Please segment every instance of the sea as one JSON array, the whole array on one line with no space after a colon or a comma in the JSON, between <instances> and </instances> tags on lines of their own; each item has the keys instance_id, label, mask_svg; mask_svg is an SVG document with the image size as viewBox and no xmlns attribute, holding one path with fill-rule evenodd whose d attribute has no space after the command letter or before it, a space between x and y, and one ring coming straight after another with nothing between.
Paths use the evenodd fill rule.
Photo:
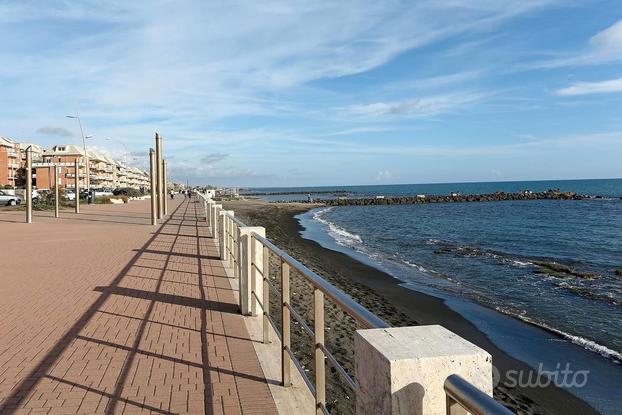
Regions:
<instances>
[{"instance_id":1,"label":"sea","mask_svg":"<svg viewBox=\"0 0 622 415\"><path fill-rule=\"evenodd\" d=\"M362 197L464 194L480 194L497 192L540 191L555 189L599 197L582 200L538 200L404 205L344 206L314 209L297 217L304 229L302 236L316 241L326 248L342 252L389 273L402 281L404 287L436 296L473 323L504 351L538 370L555 371L561 367L576 371L589 371L588 381L583 385L564 385L574 394L605 414L622 414L622 294L622 229L622 179L585 180L420 184L252 189L252 191L281 194L258 196L264 199L285 201L342 197Z\"/></svg>"}]
</instances>

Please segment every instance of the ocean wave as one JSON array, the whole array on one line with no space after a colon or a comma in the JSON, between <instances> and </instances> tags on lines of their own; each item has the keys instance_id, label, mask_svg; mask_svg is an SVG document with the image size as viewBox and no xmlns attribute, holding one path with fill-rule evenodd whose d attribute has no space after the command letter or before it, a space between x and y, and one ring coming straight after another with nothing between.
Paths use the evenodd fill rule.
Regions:
<instances>
[{"instance_id":1,"label":"ocean wave","mask_svg":"<svg viewBox=\"0 0 622 415\"><path fill-rule=\"evenodd\" d=\"M342 227L334 223L329 221L323 217L326 213L333 209L333 206L316 211L313 215L313 219L327 227L328 234L334 239L336 243L342 246L353 248L360 247L363 241L359 235L351 233Z\"/></svg>"},{"instance_id":2,"label":"ocean wave","mask_svg":"<svg viewBox=\"0 0 622 415\"><path fill-rule=\"evenodd\" d=\"M622 353L611 349L605 346L588 339L568 333L526 316L521 313L506 309L502 307L495 307L496 310L502 313L519 319L534 326L538 327L555 334L572 343L582 347L587 350L596 353L613 361L618 364L622 364Z\"/></svg>"}]
</instances>

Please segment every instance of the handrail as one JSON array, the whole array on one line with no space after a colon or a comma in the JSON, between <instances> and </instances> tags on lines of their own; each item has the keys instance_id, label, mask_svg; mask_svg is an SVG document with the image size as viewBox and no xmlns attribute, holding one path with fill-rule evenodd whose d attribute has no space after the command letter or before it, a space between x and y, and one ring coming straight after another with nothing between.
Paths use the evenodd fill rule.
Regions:
<instances>
[{"instance_id":1,"label":"handrail","mask_svg":"<svg viewBox=\"0 0 622 415\"><path fill-rule=\"evenodd\" d=\"M447 377L444 383L444 388L447 398L446 404L447 408L447 415L462 414L461 407L473 415L513 415L515 414L499 403L492 397L483 392L461 377L455 374Z\"/></svg>"},{"instance_id":2,"label":"handrail","mask_svg":"<svg viewBox=\"0 0 622 415\"><path fill-rule=\"evenodd\" d=\"M325 280L279 248L269 240L254 232L253 237L258 241L269 248L272 252L298 271L308 281L316 288L320 289L323 292L352 317L366 328L387 328L391 327L387 323L355 301L345 293Z\"/></svg>"},{"instance_id":3,"label":"handrail","mask_svg":"<svg viewBox=\"0 0 622 415\"><path fill-rule=\"evenodd\" d=\"M359 385L327 348L324 341L324 294L364 328L390 328L387 323L358 303L343 291L336 287L292 257L265 237L255 232L250 232L250 252L245 253L251 258L249 264L251 275L246 277L250 279L252 308L251 314L255 314L255 308L257 304L263 309L264 343L269 343L268 327L272 326L281 343L282 386L290 386L289 366L291 362L297 368L316 400L316 412L327 414L325 391L325 376L324 367L326 363L333 367L346 386L355 391ZM451 375L444 381L447 415L465 414L465 410L474 415L509 415L514 414L489 396L458 375ZM242 268L241 249L244 239L240 237L239 228L248 227L239 219L225 210L221 222L213 209L215 221L212 225L222 229L223 233L218 235L229 265L233 267L235 277L240 277ZM314 330L310 327L304 319L293 307L290 301L290 268L294 269L313 287L315 300L314 311ZM315 385L309 378L300 362L291 349L290 319L298 322L302 330L313 339L315 346L315 362L316 374ZM281 287L277 287L269 278L270 253L280 258ZM280 329L270 314L269 293L278 296L282 309L282 321ZM263 264L255 262L255 256L257 252L256 242L261 244L263 251ZM263 298L256 293L256 277L257 273L263 281ZM205 217L208 218L207 203L205 203ZM207 202L207 196L197 193Z\"/></svg>"}]
</instances>

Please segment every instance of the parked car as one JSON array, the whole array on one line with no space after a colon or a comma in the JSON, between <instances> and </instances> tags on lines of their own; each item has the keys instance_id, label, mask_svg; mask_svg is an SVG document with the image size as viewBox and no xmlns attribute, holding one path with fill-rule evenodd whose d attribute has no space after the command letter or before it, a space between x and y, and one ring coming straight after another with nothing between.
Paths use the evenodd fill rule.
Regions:
<instances>
[{"instance_id":1,"label":"parked car","mask_svg":"<svg viewBox=\"0 0 622 415\"><path fill-rule=\"evenodd\" d=\"M0 204L4 204L8 206L14 206L18 204L21 204L22 201L20 197L13 195L11 195L2 191L0 191Z\"/></svg>"},{"instance_id":2,"label":"parked car","mask_svg":"<svg viewBox=\"0 0 622 415\"><path fill-rule=\"evenodd\" d=\"M74 201L76 197L76 195L74 191L65 191L64 198L69 201Z\"/></svg>"}]
</instances>

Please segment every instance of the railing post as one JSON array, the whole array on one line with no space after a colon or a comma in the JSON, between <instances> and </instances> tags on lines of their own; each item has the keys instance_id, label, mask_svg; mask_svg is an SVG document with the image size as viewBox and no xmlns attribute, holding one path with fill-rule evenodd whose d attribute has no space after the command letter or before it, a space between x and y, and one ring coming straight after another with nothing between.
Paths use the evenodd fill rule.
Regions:
<instances>
[{"instance_id":1,"label":"railing post","mask_svg":"<svg viewBox=\"0 0 622 415\"><path fill-rule=\"evenodd\" d=\"M213 224L212 228L213 236L216 240L220 248L222 245L222 218L220 212L222 209L222 205L214 204L213 207ZM221 257L222 260L222 254Z\"/></svg>"},{"instance_id":2,"label":"railing post","mask_svg":"<svg viewBox=\"0 0 622 415\"><path fill-rule=\"evenodd\" d=\"M315 345L315 365L316 405L316 415L323 415L322 407L325 405L325 358L322 348L324 345L325 330L324 309L324 294L320 289L316 288L314 290L314 323Z\"/></svg>"},{"instance_id":3,"label":"railing post","mask_svg":"<svg viewBox=\"0 0 622 415\"><path fill-rule=\"evenodd\" d=\"M281 261L281 286L282 308L282 319L281 323L282 343L282 386L287 387L291 386L291 363L289 353L291 347L290 318L290 311L288 307L290 302L290 266L285 262Z\"/></svg>"},{"instance_id":4,"label":"railing post","mask_svg":"<svg viewBox=\"0 0 622 415\"><path fill-rule=\"evenodd\" d=\"M407 415L444 414L447 408L447 402L444 384L449 375L457 374L488 395L492 396L492 360L490 354L441 326L435 325L378 329L357 330L354 337L355 359L355 373L358 384L356 395L356 414L361 415L373 414L386 415Z\"/></svg>"},{"instance_id":5,"label":"railing post","mask_svg":"<svg viewBox=\"0 0 622 415\"><path fill-rule=\"evenodd\" d=\"M270 290L270 286L268 280L270 276L270 253L269 248L264 246L262 250L263 250L263 263L262 272L263 276L262 280L263 284L263 289L262 302L264 307L263 310L263 343L266 344L270 342L269 338L270 328L269 314L270 312L270 300L269 296Z\"/></svg>"},{"instance_id":6,"label":"railing post","mask_svg":"<svg viewBox=\"0 0 622 415\"><path fill-rule=\"evenodd\" d=\"M229 238L229 215L233 216L235 211L230 211L219 209L218 213L220 220L220 253L221 259L227 267L230 261L229 254Z\"/></svg>"},{"instance_id":7,"label":"railing post","mask_svg":"<svg viewBox=\"0 0 622 415\"><path fill-rule=\"evenodd\" d=\"M256 298L262 298L263 294L263 287L257 269L262 269L264 260L262 249L256 249L257 242L253 235L255 233L265 238L265 228L261 227L238 227L238 233L240 236L240 266L239 295L240 307L242 314L256 316L257 314Z\"/></svg>"}]
</instances>

